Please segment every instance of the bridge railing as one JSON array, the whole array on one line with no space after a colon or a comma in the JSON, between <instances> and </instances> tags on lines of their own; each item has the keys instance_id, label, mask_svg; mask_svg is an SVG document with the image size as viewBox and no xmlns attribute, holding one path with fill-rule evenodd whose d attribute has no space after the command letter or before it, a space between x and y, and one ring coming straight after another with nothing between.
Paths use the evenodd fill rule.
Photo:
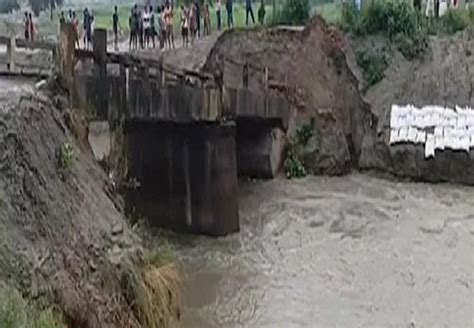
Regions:
<instances>
[{"instance_id":1,"label":"bridge railing","mask_svg":"<svg viewBox=\"0 0 474 328\"><path fill-rule=\"evenodd\" d=\"M54 67L57 56L57 45L56 43L41 41L34 41L18 38L13 34L10 36L6 36L0 35L0 45L6 45L7 49L7 71L1 73L5 73L27 75L31 74L34 75L46 75L39 72L29 73L26 71L18 69L17 56L17 49L22 48L32 50L41 50L48 51L52 53L52 58L53 60L50 69Z\"/></svg>"}]
</instances>

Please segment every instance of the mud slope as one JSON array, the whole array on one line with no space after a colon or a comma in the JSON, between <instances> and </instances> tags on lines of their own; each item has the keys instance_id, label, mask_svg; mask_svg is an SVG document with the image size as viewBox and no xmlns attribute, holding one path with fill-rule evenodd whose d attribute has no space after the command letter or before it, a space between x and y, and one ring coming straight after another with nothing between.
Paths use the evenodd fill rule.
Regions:
<instances>
[{"instance_id":1,"label":"mud slope","mask_svg":"<svg viewBox=\"0 0 474 328\"><path fill-rule=\"evenodd\" d=\"M60 306L71 327L129 327L134 325L129 319L130 314L120 293L117 274L117 265L125 255L130 255L139 250L140 240L128 229L124 218L107 195L107 179L87 151L81 151L63 120L67 112L62 112L55 105L60 98L45 91L40 92L33 87L3 89L0 94L0 229L2 236L0 264L0 279L13 280L31 298L46 297ZM57 151L66 141L74 148L74 158L70 167L66 169L59 169Z\"/></svg>"},{"instance_id":2,"label":"mud slope","mask_svg":"<svg viewBox=\"0 0 474 328\"><path fill-rule=\"evenodd\" d=\"M473 151L468 155L462 152L445 151L436 155L435 160L425 160L422 147L416 147L412 145L398 145L394 147L388 147L389 129L389 113L392 104L413 104L419 107L430 105L438 105L452 107L456 105L474 107L474 30L470 29L451 36L435 37L431 39L429 52L420 60L408 61L397 51L390 59L390 65L383 80L367 90L365 98L370 104L373 112L378 116L378 137L374 146L368 143L364 145L360 163L362 168L374 168L417 179L432 181L451 181L469 184L474 184L474 170ZM357 49L361 45L353 42L353 49ZM354 58L348 53L348 58Z\"/></svg>"},{"instance_id":3,"label":"mud slope","mask_svg":"<svg viewBox=\"0 0 474 328\"><path fill-rule=\"evenodd\" d=\"M359 95L358 82L347 65L345 56L341 48L343 41L337 32L331 29L317 16L304 30L284 28L266 29L250 29L229 31L221 35L210 53L204 69L211 72L224 71L224 85L237 87L242 85L242 66L235 64L247 62L260 70L250 68L249 86L254 90L263 89L263 68L268 66L270 84L280 88L297 109L296 120L300 122L315 117L316 131L312 168L315 173L332 174L340 174L348 171L352 165L357 166L363 138L373 136L375 129L374 117Z\"/></svg>"}]
</instances>

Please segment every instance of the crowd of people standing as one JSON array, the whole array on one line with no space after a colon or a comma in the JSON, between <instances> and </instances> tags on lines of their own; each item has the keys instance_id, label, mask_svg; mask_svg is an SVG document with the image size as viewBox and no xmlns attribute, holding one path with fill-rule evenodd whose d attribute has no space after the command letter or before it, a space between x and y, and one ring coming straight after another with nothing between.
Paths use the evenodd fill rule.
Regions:
<instances>
[{"instance_id":1,"label":"crowd of people standing","mask_svg":"<svg viewBox=\"0 0 474 328\"><path fill-rule=\"evenodd\" d=\"M83 44L85 49L91 49L93 42L93 35L95 27L95 20L94 16L90 10L86 7L83 12L82 32L83 38ZM66 16L64 12L65 11L61 11L59 21L61 25L65 23L71 23L75 36L76 45L79 49L79 43L81 31L80 28L79 18L76 13L76 12L71 9L70 8Z\"/></svg>"},{"instance_id":2,"label":"crowd of people standing","mask_svg":"<svg viewBox=\"0 0 474 328\"><path fill-rule=\"evenodd\" d=\"M161 47L159 48L175 48L174 18L175 10L172 3L167 0L164 5L155 7L135 4L131 10L128 20L129 33L129 49L134 50ZM188 46L193 44L196 38L203 36L210 35L212 31L211 24L211 9L209 1L213 1L213 7L216 17L216 30L222 30L222 13L223 5L221 1L225 1L225 9L227 13L227 28L234 28L233 5L233 0L203 0L191 0L191 3L181 6L180 16L178 20L183 46ZM82 22L82 30L78 15L71 8L67 13L60 11L60 24L71 23L76 37L76 46L79 47L81 33L84 49L91 49L93 44L95 21L95 17L91 10L84 8ZM112 16L112 30L114 37L114 43L116 50L118 47L120 30L122 29L117 6L115 6ZM246 0L246 25L250 23L250 19L254 25L255 21L252 5L252 0ZM30 38L35 33L25 28L25 37ZM25 15L25 25L29 25L26 21L31 22L31 15ZM259 21L263 24L263 19L259 13Z\"/></svg>"},{"instance_id":3,"label":"crowd of people standing","mask_svg":"<svg viewBox=\"0 0 474 328\"><path fill-rule=\"evenodd\" d=\"M160 48L175 48L174 16L175 12L172 4L168 0L164 5L154 8L150 6L139 7L137 4L131 9L129 20L130 37L129 38L129 46L130 50L143 49L157 46L155 39L159 41ZM191 3L182 5L179 20L179 26L183 44L185 46L192 45L196 38L203 36L210 35L212 31L211 22L211 12L210 3L205 1L203 5L201 0L193 0ZM209 0L214 2L213 6L215 11L217 25L216 30L222 30L222 0ZM225 7L227 14L227 24L228 28L234 28L233 4L233 0L226 0ZM246 0L246 24L250 24L249 17L255 25L255 20L252 5L252 0ZM114 32L115 38L117 41L117 33L116 26L114 23ZM117 17L115 8L114 19ZM260 22L263 23L263 19L258 18Z\"/></svg>"}]
</instances>

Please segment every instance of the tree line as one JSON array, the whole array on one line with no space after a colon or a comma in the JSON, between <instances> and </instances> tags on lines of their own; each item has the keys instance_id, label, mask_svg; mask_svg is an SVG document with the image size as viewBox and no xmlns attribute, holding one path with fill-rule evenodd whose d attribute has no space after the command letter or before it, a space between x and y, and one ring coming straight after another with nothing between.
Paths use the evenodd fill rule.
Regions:
<instances>
[{"instance_id":1,"label":"tree line","mask_svg":"<svg viewBox=\"0 0 474 328\"><path fill-rule=\"evenodd\" d=\"M41 11L49 9L51 13L51 18L53 14L53 10L58 6L60 6L63 4L63 0L28 0L29 6L30 4L31 9L35 15L39 15ZM17 0L0 0L0 13L9 13L15 10L19 10L20 6Z\"/></svg>"}]
</instances>

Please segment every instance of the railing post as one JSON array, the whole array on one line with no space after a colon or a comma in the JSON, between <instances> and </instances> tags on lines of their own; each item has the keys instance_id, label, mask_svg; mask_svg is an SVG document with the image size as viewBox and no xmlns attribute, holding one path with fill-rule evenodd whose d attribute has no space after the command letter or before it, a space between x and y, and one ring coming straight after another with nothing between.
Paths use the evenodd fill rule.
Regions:
<instances>
[{"instance_id":1,"label":"railing post","mask_svg":"<svg viewBox=\"0 0 474 328\"><path fill-rule=\"evenodd\" d=\"M8 68L10 72L14 72L16 68L15 62L16 52L16 41L15 34L11 32L9 41L7 45L8 61Z\"/></svg>"},{"instance_id":2,"label":"railing post","mask_svg":"<svg viewBox=\"0 0 474 328\"><path fill-rule=\"evenodd\" d=\"M265 67L264 70L264 86L266 93L268 90L268 84L269 76L268 67Z\"/></svg>"},{"instance_id":3,"label":"railing post","mask_svg":"<svg viewBox=\"0 0 474 328\"><path fill-rule=\"evenodd\" d=\"M109 98L109 84L107 80L107 31L104 29L95 29L94 32L93 53L95 72L95 80L97 84L95 89L97 102L96 107L100 119L109 119L108 96Z\"/></svg>"},{"instance_id":4,"label":"railing post","mask_svg":"<svg viewBox=\"0 0 474 328\"><path fill-rule=\"evenodd\" d=\"M62 24L61 29L58 48L58 59L57 61L59 68L60 75L67 85L67 88L72 89L73 83L75 55L75 47L74 30L72 24L68 23L66 24Z\"/></svg>"},{"instance_id":5,"label":"railing post","mask_svg":"<svg viewBox=\"0 0 474 328\"><path fill-rule=\"evenodd\" d=\"M249 76L249 66L248 61L246 61L243 68L243 86L244 88L248 88Z\"/></svg>"}]
</instances>

